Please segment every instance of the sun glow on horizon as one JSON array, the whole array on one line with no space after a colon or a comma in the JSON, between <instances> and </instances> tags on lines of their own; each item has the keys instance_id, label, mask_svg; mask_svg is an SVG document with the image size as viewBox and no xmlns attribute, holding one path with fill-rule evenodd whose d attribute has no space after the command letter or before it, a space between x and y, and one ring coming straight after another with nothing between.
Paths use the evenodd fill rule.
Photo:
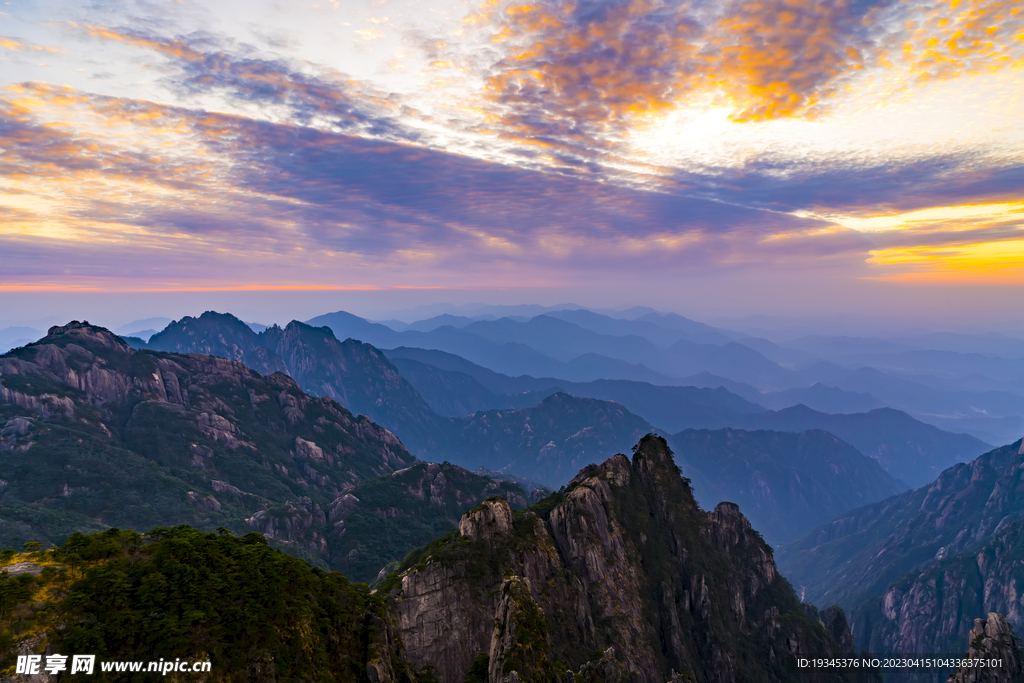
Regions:
<instances>
[{"instance_id":1,"label":"sun glow on horizon","mask_svg":"<svg viewBox=\"0 0 1024 683\"><path fill-rule=\"evenodd\" d=\"M965 229L976 229L978 222L990 223L999 221L1010 220L1024 221L1024 200L1016 202L1009 202L926 208L898 214L868 217L846 216L831 214L821 214L817 216L836 223L841 226L862 232L872 233L902 230L912 230L930 227L947 230L954 229L966 219L973 219L966 224ZM804 213L809 216L814 214Z\"/></svg>"},{"instance_id":2,"label":"sun glow on horizon","mask_svg":"<svg viewBox=\"0 0 1024 683\"><path fill-rule=\"evenodd\" d=\"M901 272L875 278L894 281L948 283L952 282L986 284L996 283L1024 285L1024 239L953 246L925 246L884 249L871 252L870 263L880 266L898 267Z\"/></svg>"}]
</instances>

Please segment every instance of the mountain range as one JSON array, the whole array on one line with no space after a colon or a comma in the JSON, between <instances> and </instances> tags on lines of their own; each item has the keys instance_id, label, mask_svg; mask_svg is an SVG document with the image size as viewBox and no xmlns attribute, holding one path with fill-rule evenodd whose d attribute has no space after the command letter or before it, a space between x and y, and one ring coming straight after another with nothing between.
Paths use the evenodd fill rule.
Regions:
<instances>
[{"instance_id":1,"label":"mountain range","mask_svg":"<svg viewBox=\"0 0 1024 683\"><path fill-rule=\"evenodd\" d=\"M501 373L583 382L596 379L628 379L666 385L703 385L695 378L705 373L749 388L751 393L740 392L747 399L776 410L801 402L824 412L862 412L876 407L890 407L910 413L913 417L954 432L968 432L988 443L1008 442L1024 431L1024 394L1013 380L1020 372L1024 341L996 335L934 334L888 340L852 337L777 338L773 341L699 323L674 314L664 315L647 310L606 315L576 307L523 310L524 314L505 317L448 315L412 323L375 324L342 311L315 317L313 324L330 326L339 338L355 337L385 350L399 346L444 350ZM510 309L493 308L497 316Z\"/></svg>"},{"instance_id":2,"label":"mountain range","mask_svg":"<svg viewBox=\"0 0 1024 683\"><path fill-rule=\"evenodd\" d=\"M575 383L548 378L510 377L476 365L462 358L443 352L402 347L384 353L400 368L409 368L410 382L431 405L471 404L479 410L485 406L512 407L553 391L565 391L578 396L613 400L645 418L667 434L687 429L722 428L800 432L811 429L829 431L878 461L889 474L911 486L927 483L947 467L985 452L990 446L970 435L949 433L920 421L903 412L888 408L876 408L865 413L829 414L798 405L776 411L767 410L721 386L714 388L660 386L625 380L599 380L583 383Z\"/></svg>"},{"instance_id":3,"label":"mountain range","mask_svg":"<svg viewBox=\"0 0 1024 683\"><path fill-rule=\"evenodd\" d=\"M891 652L954 652L978 615L996 612L1006 615L1019 630L1024 624L1023 602L1024 575L1024 445L1019 441L943 471L933 483L845 513L779 549L779 566L806 599L839 604L851 612L859 647Z\"/></svg>"},{"instance_id":4,"label":"mountain range","mask_svg":"<svg viewBox=\"0 0 1024 683\"><path fill-rule=\"evenodd\" d=\"M996 334L935 333L881 338L810 335L798 336L767 329L743 333L640 307L624 311L595 311L568 304L560 306L434 306L404 313L428 317L375 323L343 311L318 316L309 321L314 327L329 326L340 341L352 337L382 350L406 347L449 352L506 375L555 378L556 382L588 382L601 379L632 380L667 386L723 387L764 408L780 410L800 403L824 413L859 413L882 407L894 408L944 430L970 434L987 443L1007 443L1024 432L1024 396L1019 383L1024 361L1024 341ZM36 321L0 330L0 352L42 335L31 327ZM149 318L125 324L116 331L127 337L137 333L141 342L169 319ZM462 417L455 410L525 407L512 401L490 405L432 404L439 413ZM266 326L247 323L258 334ZM682 427L667 426L671 433Z\"/></svg>"},{"instance_id":5,"label":"mountain range","mask_svg":"<svg viewBox=\"0 0 1024 683\"><path fill-rule=\"evenodd\" d=\"M273 326L258 334L233 316L209 313L173 323L152 338L148 346L173 350L172 358L192 364L211 351L253 366L282 381L292 381L282 371L301 381L295 388L360 409L410 443L421 458L516 477L558 489L582 466L622 451L656 427L617 402L573 396L559 391L526 408L481 411L460 419L437 416L381 352L356 340L338 341L328 330L294 322L283 328ZM728 440L709 432L703 448L691 449L690 433L676 434L680 462L694 481L700 502L711 508L721 500L739 501L773 542L785 542L857 505L878 500L906 487L842 440L814 431L812 427L791 432L730 430ZM331 506L344 489L337 484L330 494L281 496L263 502L266 509L255 516L250 512L243 519L280 543L291 543L314 558L367 580L394 557L374 552L351 563L341 557L363 543L358 537L350 549ZM759 408L724 390L665 387L615 380L589 383L586 387L601 395L625 396L654 408L675 403L675 411L691 406L720 413ZM460 509L447 503L417 512L450 527ZM137 358L166 357L168 352L132 352L118 340L118 364L127 367ZM26 348L29 354L68 335L56 330L52 336ZM441 529L429 525L415 539L404 542L406 550ZM106 341L110 334L81 324L74 330ZM467 500L466 481L454 500L461 505ZM226 485L245 491L250 489L222 478ZM237 423L238 408L223 417ZM317 443L313 435L305 434L302 443ZM294 446L296 457L312 450ZM866 428L874 434L876 425L869 420ZM126 385L134 381L127 376L118 380ZM472 485L483 495L484 483ZM720 467L728 460L733 468Z\"/></svg>"},{"instance_id":6,"label":"mountain range","mask_svg":"<svg viewBox=\"0 0 1024 683\"><path fill-rule=\"evenodd\" d=\"M108 656L148 656L163 637L201 649L195 633L224 633L222 624L259 624L264 633L240 650L220 638L211 648L234 664L221 680L292 679L296 657L314 658L328 680L424 681L593 681L870 680L875 672L796 672L795 657L873 652L957 652L974 626L970 647L1000 647L1024 616L1024 443L989 450L971 436L949 434L890 407L849 414L826 414L800 405L771 410L725 387L671 386L617 378L585 381L505 375L447 351L401 347L389 351L300 322L257 329L229 315L209 313L173 322L146 342L75 321L0 357L0 537L6 546L38 541L61 548L0 556L0 609L1 656L75 644L117 643ZM132 614L181 614L180 605L199 598L221 606L212 585L234 595L248 584L280 609L275 615L194 613L134 624ZM162 590L187 548L189 558L217 568L186 590ZM599 318L580 312L539 322L552 331L580 323L612 330ZM303 596L271 597L279 579L303 588ZM320 568L337 569L376 588L372 593ZM309 562L295 565L266 547L267 542ZM475 401L512 403L457 414ZM512 329L530 320L500 319L486 322ZM684 427L670 433L648 416ZM818 611L803 599L839 607ZM144 536L116 528L156 529Z\"/></svg>"},{"instance_id":7,"label":"mountain range","mask_svg":"<svg viewBox=\"0 0 1024 683\"><path fill-rule=\"evenodd\" d=\"M480 411L460 419L436 415L387 358L371 346L350 339L339 343L328 330L294 322L256 334L236 317L208 312L197 318L185 318L152 338L149 347L178 352L220 352L268 369L284 368L296 377L305 390L345 401L396 433L419 457L519 476L557 489L582 466L611 456L657 428L635 412L657 415L670 424L690 418L699 425L748 424L755 416L776 416L722 388L668 387L623 380L602 380L579 384L564 382L577 397L550 387L550 380L504 376L447 353L402 348L392 353L398 362L440 380L429 385L435 397L446 390L455 402L490 392L475 377L498 389L528 391L509 395L522 407ZM907 487L838 439L807 438L795 439L766 433L746 441L757 446L731 456L746 462L742 478L717 467L714 454L707 453L686 463L702 503L711 506L722 500L752 502L751 491L759 490L761 498L749 514L774 543L791 540L807 529L857 505L880 499ZM904 415L908 429L882 427L888 413L841 422L845 439L867 434L876 450L906 435L917 450L905 469L923 479L931 462L923 458L913 427L929 428ZM972 438L963 443L932 439L926 452L943 456L974 447ZM439 358L446 366L466 369L475 375L430 366L408 357ZM846 463L831 472L808 465L815 456L822 462ZM785 431L802 432L818 427L803 413L805 425ZM837 473L861 472L863 477L845 480ZM782 498L793 495L807 502L791 505ZM556 391L540 401L542 386ZM779 413L779 421L799 418ZM767 419L756 426L772 425Z\"/></svg>"}]
</instances>

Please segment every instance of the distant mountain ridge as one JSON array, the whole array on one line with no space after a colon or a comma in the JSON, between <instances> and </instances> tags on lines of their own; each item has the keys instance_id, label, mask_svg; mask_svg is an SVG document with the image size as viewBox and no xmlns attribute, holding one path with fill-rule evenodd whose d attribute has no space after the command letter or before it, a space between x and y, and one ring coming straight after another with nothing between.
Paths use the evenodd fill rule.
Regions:
<instances>
[{"instance_id":1,"label":"distant mountain ridge","mask_svg":"<svg viewBox=\"0 0 1024 683\"><path fill-rule=\"evenodd\" d=\"M177 353L207 353L238 360L260 373L284 372L295 378L306 391L322 396L329 396L353 411L399 432L402 439L416 450L438 450L444 443L444 424L387 359L376 348L352 339L341 342L328 330L293 321L283 328L274 325L258 334L235 316L208 311L197 318L187 317L172 323L163 331L153 336L144 348Z\"/></svg>"},{"instance_id":2,"label":"distant mountain ridge","mask_svg":"<svg viewBox=\"0 0 1024 683\"><path fill-rule=\"evenodd\" d=\"M980 454L992 448L987 444L967 434L951 434L931 425L923 423L901 411L890 408L878 408L865 413L828 415L800 405L789 408L744 416L740 424L749 429L769 429L799 432L809 429L823 429L854 445L863 453L877 460L888 473L912 486L919 486L931 480L946 468Z\"/></svg>"},{"instance_id":3,"label":"distant mountain ridge","mask_svg":"<svg viewBox=\"0 0 1024 683\"><path fill-rule=\"evenodd\" d=\"M410 382L438 412L453 416L463 416L479 410L525 407L527 401L537 402L546 395L563 390L577 396L617 401L662 428L669 430L691 427L716 427L732 424L736 415L764 412L764 408L722 388L701 388L689 386L663 386L628 380L596 380L582 383L552 378L536 378L524 376L513 378L495 373L451 354L403 347L384 352ZM446 370L434 363L451 368L462 368Z\"/></svg>"},{"instance_id":4,"label":"distant mountain ridge","mask_svg":"<svg viewBox=\"0 0 1024 683\"><path fill-rule=\"evenodd\" d=\"M853 508L884 499L906 490L907 486L888 475L877 463L834 435L821 430L808 430L800 432L721 430L687 430L667 438L684 473L694 479L694 494L704 506L710 508L722 499L736 503L748 518L757 520L757 527L770 543L783 543L796 539L817 525L816 520L832 519ZM701 491L698 480L714 487L713 491Z\"/></svg>"},{"instance_id":5,"label":"distant mountain ridge","mask_svg":"<svg viewBox=\"0 0 1024 683\"><path fill-rule=\"evenodd\" d=\"M756 352L699 323L687 321L699 334L661 329L658 339L670 343L662 348L639 334L629 334L629 322L580 311L538 315L522 322L507 318L490 321L478 321L459 327L443 326L424 332L411 330L399 332L341 311L312 318L308 324L330 326L337 336L358 338L380 348L411 347L438 350L456 354L480 365L513 375L549 376L572 381L588 381L596 379L628 379L663 384L676 384L681 377L707 371L736 379L739 374L748 382L783 388L798 380L794 374ZM703 340L713 338L722 344L692 341L691 336ZM637 325L657 329L648 321L641 320ZM617 333L609 334L593 331L594 327Z\"/></svg>"},{"instance_id":6,"label":"distant mountain ridge","mask_svg":"<svg viewBox=\"0 0 1024 683\"><path fill-rule=\"evenodd\" d=\"M528 400L550 391L561 390L577 395L616 401L667 433L691 429L728 428L793 432L820 429L834 434L876 460L895 478L914 486L925 484L950 465L967 460L989 450L991 446L969 435L949 433L891 408L877 408L864 413L828 414L799 405L771 412L723 388L667 387L635 382L606 380L583 383L574 383L550 378L510 377L476 365L458 356L440 351L402 347L385 352L397 366L412 362L434 366L438 371L409 373L415 384L435 404L455 405L462 396L471 396L472 406L479 408L496 404L500 407L522 405L523 393ZM703 377L704 383L714 383L712 377ZM459 373L457 381L451 373Z\"/></svg>"},{"instance_id":7,"label":"distant mountain ridge","mask_svg":"<svg viewBox=\"0 0 1024 683\"><path fill-rule=\"evenodd\" d=\"M448 451L452 459L470 468L482 467L494 471L507 471L555 488L564 484L582 467L627 449L652 429L646 421L613 402L572 397L562 393L554 393L535 406L517 410L496 410L477 413L457 423Z\"/></svg>"}]
</instances>

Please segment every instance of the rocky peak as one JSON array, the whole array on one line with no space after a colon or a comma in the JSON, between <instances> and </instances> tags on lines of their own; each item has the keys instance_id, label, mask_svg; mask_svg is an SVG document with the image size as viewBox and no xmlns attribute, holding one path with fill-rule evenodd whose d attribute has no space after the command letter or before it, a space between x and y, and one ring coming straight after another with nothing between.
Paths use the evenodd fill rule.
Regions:
<instances>
[{"instance_id":1,"label":"rocky peak","mask_svg":"<svg viewBox=\"0 0 1024 683\"><path fill-rule=\"evenodd\" d=\"M63 341L73 341L86 347L97 345L130 354L132 350L122 339L105 328L92 325L85 321L72 321L62 326L54 326L49 329L46 337L36 343L53 343L63 338Z\"/></svg>"},{"instance_id":2,"label":"rocky peak","mask_svg":"<svg viewBox=\"0 0 1024 683\"><path fill-rule=\"evenodd\" d=\"M513 516L512 511L507 501L499 496L487 500L476 508L464 514L459 524L459 531L461 536L472 541L487 540L510 535L512 530Z\"/></svg>"},{"instance_id":3,"label":"rocky peak","mask_svg":"<svg viewBox=\"0 0 1024 683\"><path fill-rule=\"evenodd\" d=\"M243 321L230 314L207 311L197 318L186 316L170 324L165 329L151 337L146 348L153 350L181 353L196 353L216 356L242 362L248 367L265 375L281 372L288 373L285 362L270 350L261 345L261 338Z\"/></svg>"},{"instance_id":4,"label":"rocky peak","mask_svg":"<svg viewBox=\"0 0 1024 683\"><path fill-rule=\"evenodd\" d=\"M528 511L513 515L502 499L491 499L462 518L459 536L449 536L409 557L391 581L398 624L412 664L435 667L441 683L462 683L471 664L489 657L488 683L551 682L566 680L616 681L629 679L658 682L683 678L709 683L761 678L754 670L771 670L781 679L795 652L840 653L852 642L844 620L831 612L815 619L804 616L792 588L776 573L771 551L734 504L726 504L709 514L699 509L663 438L650 434L638 442L632 460L622 455L583 469L566 489ZM817 621L826 627L826 638L821 638ZM581 673L565 675L565 666Z\"/></svg>"},{"instance_id":5,"label":"rocky peak","mask_svg":"<svg viewBox=\"0 0 1024 683\"><path fill-rule=\"evenodd\" d=\"M967 659L1001 660L1002 666L994 668L963 667L950 676L949 683L1016 683L1024 678L1024 651L1021 646L1021 641L1014 634L1012 627L1003 614L990 612L987 619L976 618L973 630L969 633Z\"/></svg>"},{"instance_id":6,"label":"rocky peak","mask_svg":"<svg viewBox=\"0 0 1024 683\"><path fill-rule=\"evenodd\" d=\"M633 467L641 471L652 473L658 472L679 475L679 470L672 456L672 452L665 439L661 436L650 432L640 440L634 449Z\"/></svg>"}]
</instances>

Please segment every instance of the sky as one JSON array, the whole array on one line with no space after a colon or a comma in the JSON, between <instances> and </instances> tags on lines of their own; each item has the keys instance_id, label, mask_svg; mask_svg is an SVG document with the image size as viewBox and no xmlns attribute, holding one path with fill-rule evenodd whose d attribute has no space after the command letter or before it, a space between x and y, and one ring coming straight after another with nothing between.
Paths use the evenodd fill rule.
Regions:
<instances>
[{"instance_id":1,"label":"sky","mask_svg":"<svg viewBox=\"0 0 1024 683\"><path fill-rule=\"evenodd\" d=\"M0 3L0 322L69 315L78 308L117 318L184 314L219 305L271 319L345 308L373 317L436 301L655 307L703 317L757 315L877 318L940 328L956 324L996 329L1024 311L1024 8L1008 0L542 0L538 2L353 0L303 2L152 0L12 1Z\"/></svg>"}]
</instances>

